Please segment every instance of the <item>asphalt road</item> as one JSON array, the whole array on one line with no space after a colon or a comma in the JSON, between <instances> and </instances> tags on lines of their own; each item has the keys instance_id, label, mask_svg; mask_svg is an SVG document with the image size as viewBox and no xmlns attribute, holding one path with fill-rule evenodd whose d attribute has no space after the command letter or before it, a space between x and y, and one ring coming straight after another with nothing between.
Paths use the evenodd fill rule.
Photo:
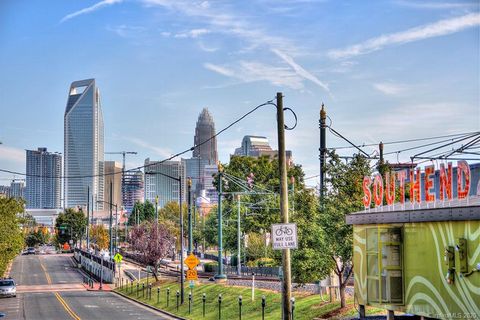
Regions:
<instances>
[{"instance_id":1,"label":"asphalt road","mask_svg":"<svg viewBox=\"0 0 480 320\"><path fill-rule=\"evenodd\" d=\"M0 311L7 315L5 319L60 320L68 320L113 319L117 320L124 319L170 319L159 313L130 301L113 293L96 291L86 291L82 284L82 275L72 265L70 255L30 255L28 256L18 256L15 260L10 273L17 283L17 298L0 298Z\"/></svg>"}]
</instances>

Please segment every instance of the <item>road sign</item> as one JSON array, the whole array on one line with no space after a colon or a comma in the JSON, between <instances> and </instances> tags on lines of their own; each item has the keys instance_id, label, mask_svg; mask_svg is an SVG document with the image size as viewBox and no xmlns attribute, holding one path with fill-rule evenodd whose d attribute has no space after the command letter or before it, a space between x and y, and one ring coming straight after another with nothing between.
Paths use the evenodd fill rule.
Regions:
<instances>
[{"instance_id":1,"label":"road sign","mask_svg":"<svg viewBox=\"0 0 480 320\"><path fill-rule=\"evenodd\" d=\"M113 259L114 259L115 262L120 263L122 261L123 257L120 253L116 253Z\"/></svg>"},{"instance_id":2,"label":"road sign","mask_svg":"<svg viewBox=\"0 0 480 320\"><path fill-rule=\"evenodd\" d=\"M298 249L297 234L297 228L296 224L292 223L285 224L272 224L272 245L274 250L289 249Z\"/></svg>"},{"instance_id":3,"label":"road sign","mask_svg":"<svg viewBox=\"0 0 480 320\"><path fill-rule=\"evenodd\" d=\"M197 270L193 269L191 269L186 271L186 280L197 280L198 278Z\"/></svg>"},{"instance_id":4,"label":"road sign","mask_svg":"<svg viewBox=\"0 0 480 320\"><path fill-rule=\"evenodd\" d=\"M190 280L189 283L189 288L192 289L193 289L195 284L194 280Z\"/></svg>"},{"instance_id":5,"label":"road sign","mask_svg":"<svg viewBox=\"0 0 480 320\"><path fill-rule=\"evenodd\" d=\"M194 269L200 262L200 261L192 252L184 261L184 262L188 267L190 269Z\"/></svg>"}]
</instances>

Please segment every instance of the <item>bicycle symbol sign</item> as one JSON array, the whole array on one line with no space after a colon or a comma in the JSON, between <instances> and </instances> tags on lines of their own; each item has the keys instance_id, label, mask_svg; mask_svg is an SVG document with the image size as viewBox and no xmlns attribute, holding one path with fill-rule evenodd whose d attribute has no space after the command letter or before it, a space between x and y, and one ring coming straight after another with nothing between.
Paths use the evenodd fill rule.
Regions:
<instances>
[{"instance_id":1,"label":"bicycle symbol sign","mask_svg":"<svg viewBox=\"0 0 480 320\"><path fill-rule=\"evenodd\" d=\"M292 223L286 224L272 224L272 243L273 249L277 250L286 249L297 249L298 245L297 240L297 228L296 224Z\"/></svg>"}]
</instances>

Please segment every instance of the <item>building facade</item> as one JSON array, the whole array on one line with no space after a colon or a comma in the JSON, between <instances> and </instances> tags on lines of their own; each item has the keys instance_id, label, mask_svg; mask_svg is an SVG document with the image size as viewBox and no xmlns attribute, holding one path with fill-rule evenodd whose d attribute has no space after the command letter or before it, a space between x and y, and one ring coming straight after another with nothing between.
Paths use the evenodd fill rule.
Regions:
<instances>
[{"instance_id":1,"label":"building facade","mask_svg":"<svg viewBox=\"0 0 480 320\"><path fill-rule=\"evenodd\" d=\"M194 158L184 159L181 160L185 169L185 176L192 179L192 183L191 190L193 194L199 196L200 192L204 187L204 170L206 165L209 165L210 161L208 159Z\"/></svg>"},{"instance_id":2,"label":"building facade","mask_svg":"<svg viewBox=\"0 0 480 320\"><path fill-rule=\"evenodd\" d=\"M98 211L104 208L104 125L99 90L96 86L95 79L74 81L70 86L64 118L64 189L65 207L87 207L87 189L90 188L90 193L93 200L93 208Z\"/></svg>"},{"instance_id":3,"label":"building facade","mask_svg":"<svg viewBox=\"0 0 480 320\"><path fill-rule=\"evenodd\" d=\"M273 150L270 145L267 137L260 136L246 135L242 140L242 144L240 148L235 149L234 156L247 156L256 157L267 156L273 159L274 158L278 157L278 150ZM286 150L286 157L287 165L291 165L292 161L292 153L290 150Z\"/></svg>"},{"instance_id":4,"label":"building facade","mask_svg":"<svg viewBox=\"0 0 480 320\"><path fill-rule=\"evenodd\" d=\"M193 151L193 157L208 160L209 164L216 164L218 161L217 147L217 143L216 138L212 138L215 134L215 127L213 119L207 108L204 108L199 116L196 124L194 140L194 144L195 148Z\"/></svg>"},{"instance_id":5,"label":"building facade","mask_svg":"<svg viewBox=\"0 0 480 320\"><path fill-rule=\"evenodd\" d=\"M8 197L14 198L17 199L25 199L25 182L22 180L17 180L13 179L10 185Z\"/></svg>"},{"instance_id":6,"label":"building facade","mask_svg":"<svg viewBox=\"0 0 480 320\"><path fill-rule=\"evenodd\" d=\"M105 169L104 186L104 199L106 202L110 202L110 190L112 190L112 198L111 203L116 204L119 208L123 205L122 202L122 165L114 161L105 161L104 164Z\"/></svg>"},{"instance_id":7,"label":"building facade","mask_svg":"<svg viewBox=\"0 0 480 320\"><path fill-rule=\"evenodd\" d=\"M181 161L163 161L165 162L151 161L148 157L145 161L145 200L155 204L158 195L158 208L164 207L166 203L171 201L180 202L180 185L177 180L169 178L157 173L160 172L174 178L180 177L182 188L182 202L186 202L186 182L184 166Z\"/></svg>"},{"instance_id":8,"label":"building facade","mask_svg":"<svg viewBox=\"0 0 480 320\"><path fill-rule=\"evenodd\" d=\"M62 158L59 153L51 153L47 151L47 148L39 148L36 150L26 150L26 188L25 192L26 200L26 207L29 209L55 209L61 207L61 188Z\"/></svg>"},{"instance_id":9,"label":"building facade","mask_svg":"<svg viewBox=\"0 0 480 320\"><path fill-rule=\"evenodd\" d=\"M132 212L134 205L137 202L143 203L144 199L144 185L143 174L140 170L138 171L125 171L124 190L124 208L128 213Z\"/></svg>"}]
</instances>

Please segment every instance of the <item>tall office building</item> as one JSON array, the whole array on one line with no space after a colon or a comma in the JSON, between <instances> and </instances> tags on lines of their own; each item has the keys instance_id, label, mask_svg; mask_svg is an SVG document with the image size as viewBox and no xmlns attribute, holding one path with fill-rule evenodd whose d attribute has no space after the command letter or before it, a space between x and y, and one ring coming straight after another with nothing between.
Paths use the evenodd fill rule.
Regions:
<instances>
[{"instance_id":1,"label":"tall office building","mask_svg":"<svg viewBox=\"0 0 480 320\"><path fill-rule=\"evenodd\" d=\"M205 143L203 143L215 135L215 127L214 123L213 118L209 112L208 109L204 108L199 116L196 124L194 140L194 145L197 146L193 151L193 157L196 158L205 159L209 161L209 164L216 164L218 160L217 147L217 143L216 138L214 138Z\"/></svg>"},{"instance_id":2,"label":"tall office building","mask_svg":"<svg viewBox=\"0 0 480 320\"><path fill-rule=\"evenodd\" d=\"M192 178L192 185L191 190L193 194L199 195L201 190L204 188L204 170L206 165L209 165L209 159L191 158L189 159L183 159L181 160L185 169L185 174L186 178Z\"/></svg>"},{"instance_id":3,"label":"tall office building","mask_svg":"<svg viewBox=\"0 0 480 320\"><path fill-rule=\"evenodd\" d=\"M8 196L12 198L19 199L25 199L25 183L23 180L19 180L13 179L10 185L9 192Z\"/></svg>"},{"instance_id":4,"label":"tall office building","mask_svg":"<svg viewBox=\"0 0 480 320\"><path fill-rule=\"evenodd\" d=\"M172 201L179 202L180 194L180 184L174 179L169 178L160 174L155 174L155 172L160 172L174 178L181 177L182 188L182 201L186 203L186 182L184 170L184 167L181 161L171 161L159 162L151 161L148 157L145 161L145 200L155 204L156 198L158 195L158 208L164 207L166 203Z\"/></svg>"},{"instance_id":5,"label":"tall office building","mask_svg":"<svg viewBox=\"0 0 480 320\"><path fill-rule=\"evenodd\" d=\"M243 138L241 147L235 149L234 156L245 156L256 157L267 156L272 159L278 157L278 150L273 150L269 144L269 142L267 138L263 136L258 136L248 135ZM286 157L287 165L292 165L292 153L290 150L286 150Z\"/></svg>"},{"instance_id":6,"label":"tall office building","mask_svg":"<svg viewBox=\"0 0 480 320\"><path fill-rule=\"evenodd\" d=\"M47 151L47 148L39 148L36 150L26 150L26 188L25 192L26 198L26 207L29 209L56 209L61 207L61 188L62 158L59 153L51 153Z\"/></svg>"},{"instance_id":7,"label":"tall office building","mask_svg":"<svg viewBox=\"0 0 480 320\"><path fill-rule=\"evenodd\" d=\"M112 199L111 203L117 205L119 210L123 204L122 203L122 165L114 161L105 161L104 164L105 177L104 178L104 200L110 203L110 187L112 184ZM105 204L107 208L109 204Z\"/></svg>"},{"instance_id":8,"label":"tall office building","mask_svg":"<svg viewBox=\"0 0 480 320\"><path fill-rule=\"evenodd\" d=\"M133 209L135 203L138 202L143 203L144 199L144 187L143 174L140 170L138 171L125 171L124 188L124 207L127 212L131 213Z\"/></svg>"},{"instance_id":9,"label":"tall office building","mask_svg":"<svg viewBox=\"0 0 480 320\"><path fill-rule=\"evenodd\" d=\"M64 195L66 207L85 207L87 203L87 187L90 187L90 193L93 200L93 209L103 211L104 203L104 125L99 90L96 86L95 79L88 79L74 82L70 86L64 118Z\"/></svg>"}]
</instances>

